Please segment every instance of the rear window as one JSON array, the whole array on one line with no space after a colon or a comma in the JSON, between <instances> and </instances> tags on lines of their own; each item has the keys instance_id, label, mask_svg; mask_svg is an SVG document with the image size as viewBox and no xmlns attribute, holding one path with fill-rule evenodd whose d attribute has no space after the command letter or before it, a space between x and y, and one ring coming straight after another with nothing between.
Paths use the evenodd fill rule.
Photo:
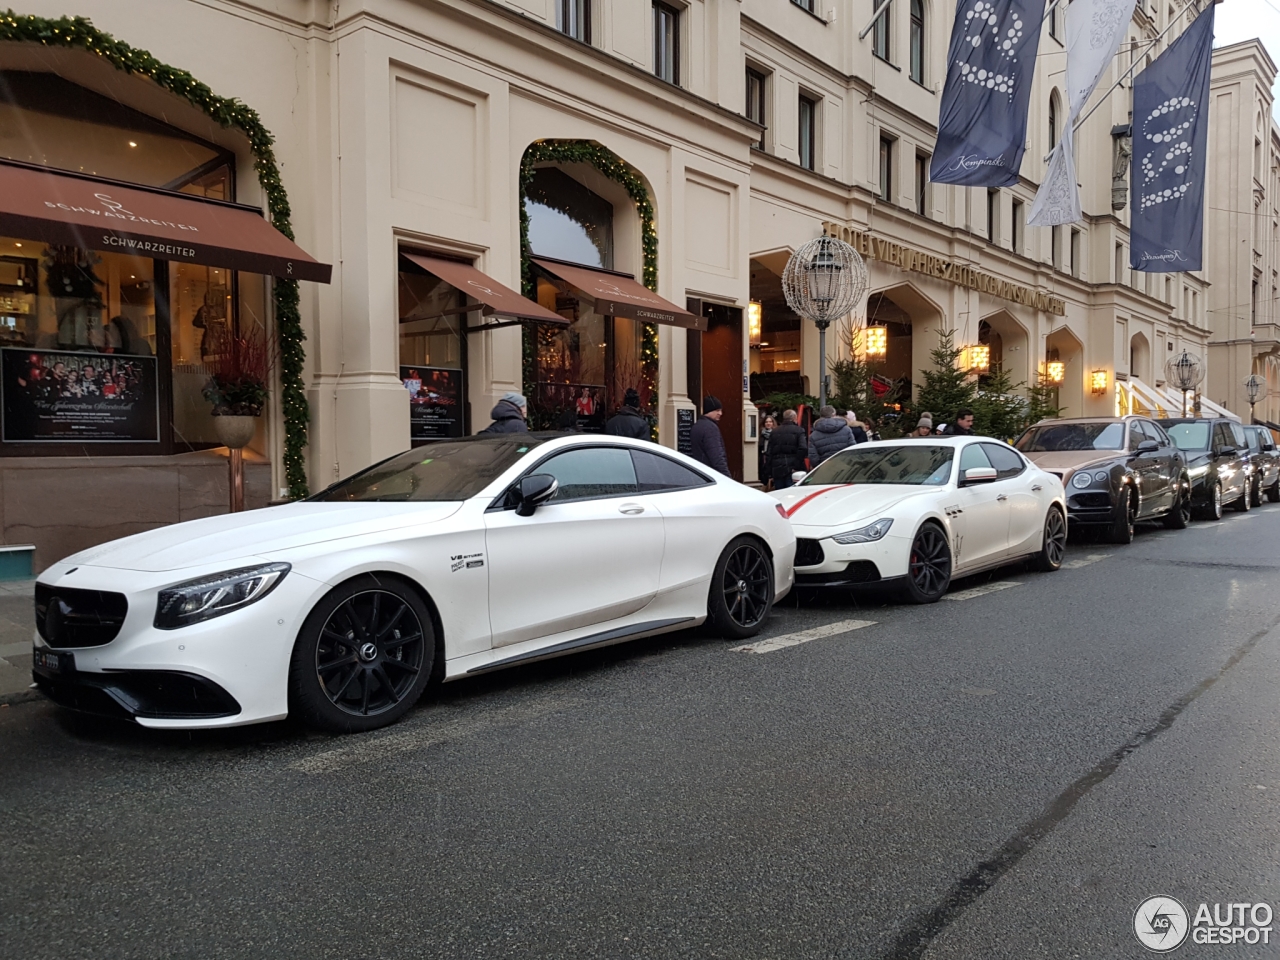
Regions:
<instances>
[{"instance_id":1,"label":"rear window","mask_svg":"<svg viewBox=\"0 0 1280 960\"><path fill-rule=\"evenodd\" d=\"M391 501L412 502L461 501L476 495L530 451L544 441L526 434L486 437L455 441L443 441L414 449L368 468L310 498L320 502Z\"/></svg>"}]
</instances>

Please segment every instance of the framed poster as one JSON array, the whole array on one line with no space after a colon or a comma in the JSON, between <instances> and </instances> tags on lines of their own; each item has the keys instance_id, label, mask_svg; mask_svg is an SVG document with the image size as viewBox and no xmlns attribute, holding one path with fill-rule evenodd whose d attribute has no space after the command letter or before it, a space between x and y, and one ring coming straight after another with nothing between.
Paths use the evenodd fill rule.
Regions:
<instances>
[{"instance_id":1,"label":"framed poster","mask_svg":"<svg viewBox=\"0 0 1280 960\"><path fill-rule=\"evenodd\" d=\"M464 431L462 390L463 371L458 369L435 368L424 366L400 366L400 377L410 396L411 441L432 440L463 437Z\"/></svg>"},{"instance_id":2,"label":"framed poster","mask_svg":"<svg viewBox=\"0 0 1280 960\"><path fill-rule=\"evenodd\" d=\"M0 394L3 400L3 441L13 442L159 442L159 418L156 357L150 356L42 350L27 348L5 348L0 351Z\"/></svg>"}]
</instances>

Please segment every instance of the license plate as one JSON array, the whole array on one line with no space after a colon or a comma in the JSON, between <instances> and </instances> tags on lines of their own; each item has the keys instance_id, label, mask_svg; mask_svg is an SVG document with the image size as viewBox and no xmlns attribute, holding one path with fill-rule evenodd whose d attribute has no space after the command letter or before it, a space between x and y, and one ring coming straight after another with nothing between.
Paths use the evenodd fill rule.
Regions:
<instances>
[{"instance_id":1,"label":"license plate","mask_svg":"<svg viewBox=\"0 0 1280 960\"><path fill-rule=\"evenodd\" d=\"M72 653L60 653L41 648L33 650L33 667L42 670L47 673L58 674L74 670L74 658Z\"/></svg>"}]
</instances>

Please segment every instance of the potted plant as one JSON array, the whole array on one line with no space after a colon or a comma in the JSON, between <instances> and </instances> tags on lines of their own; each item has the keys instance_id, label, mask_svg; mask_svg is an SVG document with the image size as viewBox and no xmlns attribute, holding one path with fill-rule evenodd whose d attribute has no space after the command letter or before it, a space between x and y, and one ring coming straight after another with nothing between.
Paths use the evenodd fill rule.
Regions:
<instances>
[{"instance_id":1,"label":"potted plant","mask_svg":"<svg viewBox=\"0 0 1280 960\"><path fill-rule=\"evenodd\" d=\"M252 439L256 431L258 418L262 415L268 395L268 385L274 359L266 332L259 324L225 339L221 352L205 359L210 375L202 394L212 405L215 431L219 439L230 450L231 496L231 511L243 510L243 467L242 450Z\"/></svg>"}]
</instances>

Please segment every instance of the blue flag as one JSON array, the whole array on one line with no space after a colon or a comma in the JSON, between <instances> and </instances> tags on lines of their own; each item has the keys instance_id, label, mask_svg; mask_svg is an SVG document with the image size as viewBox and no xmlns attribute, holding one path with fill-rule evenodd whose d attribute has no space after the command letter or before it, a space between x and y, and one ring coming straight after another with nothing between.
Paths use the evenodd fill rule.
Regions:
<instances>
[{"instance_id":1,"label":"blue flag","mask_svg":"<svg viewBox=\"0 0 1280 960\"><path fill-rule=\"evenodd\" d=\"M1147 272L1199 271L1202 265L1205 173L1206 167L1214 4L1210 4L1168 49L1137 77L1133 86L1131 268Z\"/></svg>"},{"instance_id":2,"label":"blue flag","mask_svg":"<svg viewBox=\"0 0 1280 960\"><path fill-rule=\"evenodd\" d=\"M961 0L957 7L948 56L948 71L941 102L937 143L930 167L930 181L974 186L998 187L1016 184L1025 144L1029 101L1045 0Z\"/></svg>"}]
</instances>

